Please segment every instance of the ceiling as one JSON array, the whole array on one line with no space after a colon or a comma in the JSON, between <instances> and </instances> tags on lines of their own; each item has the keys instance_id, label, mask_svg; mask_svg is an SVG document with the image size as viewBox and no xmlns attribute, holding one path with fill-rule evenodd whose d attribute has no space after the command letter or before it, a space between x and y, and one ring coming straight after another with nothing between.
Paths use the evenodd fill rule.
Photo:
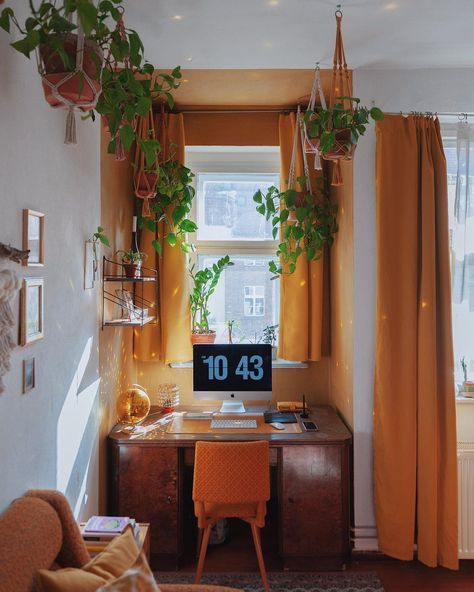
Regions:
<instances>
[{"instance_id":1,"label":"ceiling","mask_svg":"<svg viewBox=\"0 0 474 592\"><path fill-rule=\"evenodd\" d=\"M148 59L158 68L172 68L177 65L192 69L312 68L319 59L322 68L331 67L335 36L335 24L334 13L337 3L329 0L129 0L125 2L127 26L138 31L144 43ZM474 67L474 0L341 0L343 15L343 35L349 68L433 68Z\"/></svg>"}]
</instances>

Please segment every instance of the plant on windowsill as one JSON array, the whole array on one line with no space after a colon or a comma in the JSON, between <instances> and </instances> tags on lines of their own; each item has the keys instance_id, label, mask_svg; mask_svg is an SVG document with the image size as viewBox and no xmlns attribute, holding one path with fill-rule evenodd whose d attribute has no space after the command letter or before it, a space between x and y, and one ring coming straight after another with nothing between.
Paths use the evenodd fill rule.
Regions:
<instances>
[{"instance_id":1,"label":"plant on windowsill","mask_svg":"<svg viewBox=\"0 0 474 592\"><path fill-rule=\"evenodd\" d=\"M121 255L121 259L125 274L126 277L131 278L137 278L141 277L141 269L143 260L147 259L147 254L143 252L135 251L132 248L126 251L122 250L117 251L115 255Z\"/></svg>"},{"instance_id":2,"label":"plant on windowsill","mask_svg":"<svg viewBox=\"0 0 474 592\"><path fill-rule=\"evenodd\" d=\"M163 238L172 248L178 244L183 251L187 253L195 248L186 239L187 233L196 233L197 225L189 217L195 192L192 182L194 175L190 169L181 164L178 160L170 159L160 164L160 175L157 188L156 199L151 200L150 207L152 218L139 217L139 228L146 227L154 233L161 230L159 224L163 222ZM162 255L162 246L159 240L152 240L152 245L158 255Z\"/></svg>"},{"instance_id":3,"label":"plant on windowsill","mask_svg":"<svg viewBox=\"0 0 474 592\"><path fill-rule=\"evenodd\" d=\"M324 159L328 160L351 159L360 136L364 135L370 118L377 122L383 119L383 112L377 107L368 108L359 105L361 99L353 97L337 97L335 105L325 109L319 106L314 109L308 109L303 116L303 122L306 127L306 131L314 148L318 149ZM346 108L343 101L355 103L355 107Z\"/></svg>"},{"instance_id":4,"label":"plant on windowsill","mask_svg":"<svg viewBox=\"0 0 474 592\"><path fill-rule=\"evenodd\" d=\"M228 342L229 344L233 344L234 334L234 330L235 330L240 326L240 322L237 320L231 319L233 320L227 320L226 319L225 324L227 328L228 338Z\"/></svg>"},{"instance_id":5,"label":"plant on windowsill","mask_svg":"<svg viewBox=\"0 0 474 592\"><path fill-rule=\"evenodd\" d=\"M323 179L319 177L317 190L312 192L301 192L291 189L282 192L274 186L270 187L265 195L259 190L253 196L257 211L268 220L271 218L273 227L272 234L275 240L281 229L281 240L276 253L280 258L280 266L273 259L269 263L269 270L276 277L284 273L294 274L297 260L304 253L308 261L318 260L322 255L325 245L332 246L338 228L336 219L337 207L330 202ZM300 177L296 180L301 187L305 186L306 177Z\"/></svg>"},{"instance_id":6,"label":"plant on windowsill","mask_svg":"<svg viewBox=\"0 0 474 592\"><path fill-rule=\"evenodd\" d=\"M170 74L152 78L154 66L145 60L143 44L137 32L126 28L123 22L123 12L122 0L101 0L97 3L87 0L65 0L61 3L42 0L36 8L30 0L30 14L24 24L20 24L11 7L4 8L0 14L0 27L9 33L13 24L22 37L11 44L13 48L29 58L32 53L36 55L37 68L41 76L46 100L53 106L69 109L66 143L75 143L74 109L87 113L94 119L94 109L105 117L112 136L108 151L113 152L120 141L128 151L136 138L134 126L136 116L146 114L151 107L152 99L160 95L166 98L171 107L173 102L170 90L177 88L181 74L178 67ZM84 41L84 51L80 51L82 37Z\"/></svg>"},{"instance_id":7,"label":"plant on windowsill","mask_svg":"<svg viewBox=\"0 0 474 592\"><path fill-rule=\"evenodd\" d=\"M192 344L203 343L214 343L217 333L209 328L209 318L210 314L209 305L209 299L215 291L222 274L227 267L235 265L230 260L229 256L227 255L220 259L210 267L195 271L195 264L190 267L189 271L193 284L191 291L190 298L191 317L192 329L191 340Z\"/></svg>"},{"instance_id":8,"label":"plant on windowsill","mask_svg":"<svg viewBox=\"0 0 474 592\"><path fill-rule=\"evenodd\" d=\"M276 325L268 325L263 329L263 333L262 342L272 346L272 360L277 360L277 348L276 344L277 340L277 332L279 325L275 324Z\"/></svg>"},{"instance_id":9,"label":"plant on windowsill","mask_svg":"<svg viewBox=\"0 0 474 592\"><path fill-rule=\"evenodd\" d=\"M471 398L474 397L474 382L469 380L468 379L468 374L467 365L464 355L460 361L463 373L464 380L461 386L460 393L462 396Z\"/></svg>"}]
</instances>

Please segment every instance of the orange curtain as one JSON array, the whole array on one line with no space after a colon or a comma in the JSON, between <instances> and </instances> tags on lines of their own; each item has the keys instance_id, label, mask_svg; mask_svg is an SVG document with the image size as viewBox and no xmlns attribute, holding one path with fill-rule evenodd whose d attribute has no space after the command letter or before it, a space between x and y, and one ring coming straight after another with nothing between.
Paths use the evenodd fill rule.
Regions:
<instances>
[{"instance_id":1,"label":"orange curtain","mask_svg":"<svg viewBox=\"0 0 474 592\"><path fill-rule=\"evenodd\" d=\"M135 358L140 361L149 361L160 360L166 363L192 360L192 349L190 339L190 327L189 290L187 264L187 257L178 244L174 247L170 247L163 239L163 227L161 222L157 233L162 246L162 256L158 257L151 244L156 234L147 229L143 229L141 237L141 250L148 254L147 265L153 262L159 272L159 300L158 325L148 325L135 331L135 339L134 348ZM182 114L165 114L168 140L172 155L181 162L185 162L185 140L183 118ZM155 119L155 130L160 129L160 114ZM147 291L150 287L146 286Z\"/></svg>"},{"instance_id":2,"label":"orange curtain","mask_svg":"<svg viewBox=\"0 0 474 592\"><path fill-rule=\"evenodd\" d=\"M281 280L279 343L278 357L289 360L306 361L317 361L321 359L323 324L323 291L324 257L309 264L303 254L298 260L295 272L290 275L282 275ZM287 189L295 128L295 113L279 115L280 157L280 185L282 191ZM295 170L295 178L304 175L301 148L297 156Z\"/></svg>"},{"instance_id":3,"label":"orange curtain","mask_svg":"<svg viewBox=\"0 0 474 592\"><path fill-rule=\"evenodd\" d=\"M375 501L379 547L386 554L404 560L412 560L415 541L419 560L430 566L440 565L454 569L458 568L456 439L450 284L446 164L441 140L438 120L427 117L386 116L377 126L376 184L377 206L377 284L374 451Z\"/></svg>"}]
</instances>

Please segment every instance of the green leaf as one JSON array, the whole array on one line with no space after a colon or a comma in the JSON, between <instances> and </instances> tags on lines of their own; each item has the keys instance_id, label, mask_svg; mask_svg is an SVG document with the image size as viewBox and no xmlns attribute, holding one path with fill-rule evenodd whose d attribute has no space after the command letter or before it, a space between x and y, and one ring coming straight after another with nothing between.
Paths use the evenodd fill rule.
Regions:
<instances>
[{"instance_id":1,"label":"green leaf","mask_svg":"<svg viewBox=\"0 0 474 592\"><path fill-rule=\"evenodd\" d=\"M197 225L192 221L188 219L184 219L180 224L180 227L183 231L192 233L196 231L197 229Z\"/></svg>"},{"instance_id":2,"label":"green leaf","mask_svg":"<svg viewBox=\"0 0 474 592\"><path fill-rule=\"evenodd\" d=\"M265 215L266 211L265 205L263 203L256 208L256 211L263 215Z\"/></svg>"},{"instance_id":3,"label":"green leaf","mask_svg":"<svg viewBox=\"0 0 474 592\"><path fill-rule=\"evenodd\" d=\"M156 253L160 256L161 256L162 252L162 248L160 243L158 240L154 239L151 243Z\"/></svg>"},{"instance_id":4,"label":"green leaf","mask_svg":"<svg viewBox=\"0 0 474 592\"><path fill-rule=\"evenodd\" d=\"M173 247L175 246L177 242L177 238L175 233L169 232L171 233L167 233L165 238L170 246Z\"/></svg>"},{"instance_id":5,"label":"green leaf","mask_svg":"<svg viewBox=\"0 0 474 592\"><path fill-rule=\"evenodd\" d=\"M282 209L280 212L280 223L283 223L287 221L290 213L288 209Z\"/></svg>"},{"instance_id":6,"label":"green leaf","mask_svg":"<svg viewBox=\"0 0 474 592\"><path fill-rule=\"evenodd\" d=\"M308 211L307 208L302 207L298 207L297 209L296 207L296 217L298 221L299 222L303 222L307 216L308 215Z\"/></svg>"},{"instance_id":7,"label":"green leaf","mask_svg":"<svg viewBox=\"0 0 474 592\"><path fill-rule=\"evenodd\" d=\"M77 7L77 13L83 29L86 36L90 36L93 30L98 25L97 18L97 10L95 6L88 0L78 0Z\"/></svg>"},{"instance_id":8,"label":"green leaf","mask_svg":"<svg viewBox=\"0 0 474 592\"><path fill-rule=\"evenodd\" d=\"M253 201L256 203L262 203L263 199L263 196L261 190L258 190L254 195L253 197Z\"/></svg>"},{"instance_id":9,"label":"green leaf","mask_svg":"<svg viewBox=\"0 0 474 592\"><path fill-rule=\"evenodd\" d=\"M336 136L334 131L330 132L326 131L322 133L320 140L320 149L323 154L327 154L331 149L334 145Z\"/></svg>"},{"instance_id":10,"label":"green leaf","mask_svg":"<svg viewBox=\"0 0 474 592\"><path fill-rule=\"evenodd\" d=\"M277 236L279 231L278 227L274 227L272 230L272 235L274 240L275 240Z\"/></svg>"},{"instance_id":11,"label":"green leaf","mask_svg":"<svg viewBox=\"0 0 474 592\"><path fill-rule=\"evenodd\" d=\"M131 125L129 124L125 124L120 128L119 133L121 141L126 151L129 151L135 139L135 134Z\"/></svg>"},{"instance_id":12,"label":"green leaf","mask_svg":"<svg viewBox=\"0 0 474 592\"><path fill-rule=\"evenodd\" d=\"M289 273L292 274L293 274L296 269L296 264L294 263L290 263L289 266Z\"/></svg>"},{"instance_id":13,"label":"green leaf","mask_svg":"<svg viewBox=\"0 0 474 592\"><path fill-rule=\"evenodd\" d=\"M150 109L151 109L151 97L139 97L137 101L136 108L136 112L143 117L145 117Z\"/></svg>"},{"instance_id":14,"label":"green leaf","mask_svg":"<svg viewBox=\"0 0 474 592\"><path fill-rule=\"evenodd\" d=\"M381 109L377 107L372 107L370 110L370 115L374 121L379 121L383 119L384 117L384 115Z\"/></svg>"},{"instance_id":15,"label":"green leaf","mask_svg":"<svg viewBox=\"0 0 474 592\"><path fill-rule=\"evenodd\" d=\"M10 33L10 19L14 14L13 10L8 7L3 9L0 16L0 27L6 31L8 33Z\"/></svg>"}]
</instances>

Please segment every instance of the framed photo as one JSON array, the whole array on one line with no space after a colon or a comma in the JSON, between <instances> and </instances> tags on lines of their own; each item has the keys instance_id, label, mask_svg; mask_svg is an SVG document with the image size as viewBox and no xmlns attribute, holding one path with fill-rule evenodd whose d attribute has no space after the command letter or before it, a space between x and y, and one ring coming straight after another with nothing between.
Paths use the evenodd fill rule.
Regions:
<instances>
[{"instance_id":1,"label":"framed photo","mask_svg":"<svg viewBox=\"0 0 474 592\"><path fill-rule=\"evenodd\" d=\"M43 278L24 278L20 300L21 305L20 318L20 345L26 345L43 338L44 334L43 327L43 302L44 298L43 293Z\"/></svg>"},{"instance_id":2,"label":"framed photo","mask_svg":"<svg viewBox=\"0 0 474 592\"><path fill-rule=\"evenodd\" d=\"M34 357L23 360L23 394L31 390L35 387L35 358Z\"/></svg>"},{"instance_id":3,"label":"framed photo","mask_svg":"<svg viewBox=\"0 0 474 592\"><path fill-rule=\"evenodd\" d=\"M39 212L27 209L23 209L23 250L29 250L28 258L22 261L23 265L32 266L44 266L44 214Z\"/></svg>"}]
</instances>

